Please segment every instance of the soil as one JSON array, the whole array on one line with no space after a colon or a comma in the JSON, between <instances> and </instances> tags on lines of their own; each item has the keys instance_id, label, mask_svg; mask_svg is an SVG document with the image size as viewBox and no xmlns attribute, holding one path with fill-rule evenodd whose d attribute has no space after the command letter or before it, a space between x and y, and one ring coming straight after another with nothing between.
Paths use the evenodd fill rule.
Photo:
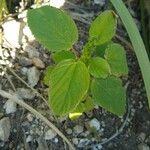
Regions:
<instances>
[{"instance_id":1,"label":"soil","mask_svg":"<svg viewBox=\"0 0 150 150\"><path fill-rule=\"evenodd\" d=\"M79 119L72 121L67 117L63 118L59 118L59 123L53 118L45 104L37 95L34 98L23 100L27 103L47 117L51 121L70 139L77 149L101 150L150 150L150 112L148 108L148 102L140 69L134 51L130 49L123 41L121 42L116 38L112 39L116 42L118 42L124 46L126 50L129 70L129 75L123 78L124 85L127 90L127 112L124 117L117 117L114 115L107 112L101 108L96 108L92 111L83 115ZM4 105L6 102L3 97L0 97L0 119L5 117L9 117L11 126L9 138L6 142L0 140L0 150L24 150L22 149L30 150L59 150L68 149L67 146L58 135L51 139L46 139L46 134L49 128L42 122L22 107L18 106L14 113L7 114L5 108L4 110ZM71 12L75 12L80 14L81 9L88 13L92 13L95 14L91 17L87 17L87 21L94 18L99 12L104 10L110 7L107 2L101 7L97 4L94 4L94 1L87 1L87 2L80 0L76 1L72 0L76 7L72 7L68 5L63 7ZM23 73L23 70L27 69L27 70L34 66L33 64L23 65L19 58L23 56L29 58L28 53L23 51L22 46L20 49L16 49L16 58L8 57L8 59L12 64L12 69L24 80L28 82L27 75ZM78 43L74 47L79 54L87 39L88 33L89 24L86 23L79 20L75 20L78 26L80 37ZM47 66L52 63L50 57L50 53L43 48L38 42L34 41L26 44L28 45L32 45L35 49L36 47L39 54L39 59ZM47 87L42 83L44 71L43 69L38 69L40 76L39 80L37 84L34 88L46 98L47 96ZM9 77L13 83L16 90L19 88L29 89L21 81L8 70L7 73ZM4 76L0 76L0 86L3 90L8 91L12 93L13 89L6 75L2 75ZM97 131L92 131L88 129L87 125L93 118L97 119L100 124L100 129ZM125 39L128 40L126 33L120 22L118 28L118 34ZM83 127L83 131L77 135L75 132L74 127L78 125ZM12 48L8 46L2 44L2 48L6 50L9 54ZM68 134L68 129L71 129L72 133ZM114 137L112 139L108 140L113 134ZM138 17L132 16L138 21ZM135 9L133 9L134 13L136 13ZM132 7L136 8L136 6Z\"/></svg>"}]
</instances>

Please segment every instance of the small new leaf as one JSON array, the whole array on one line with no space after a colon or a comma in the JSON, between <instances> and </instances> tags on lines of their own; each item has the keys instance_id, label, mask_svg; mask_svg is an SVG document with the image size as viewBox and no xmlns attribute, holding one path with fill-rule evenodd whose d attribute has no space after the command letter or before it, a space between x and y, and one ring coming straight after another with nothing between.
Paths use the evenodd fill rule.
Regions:
<instances>
[{"instance_id":1,"label":"small new leaf","mask_svg":"<svg viewBox=\"0 0 150 150\"><path fill-rule=\"evenodd\" d=\"M53 59L55 63L58 63L66 59L75 59L75 56L73 52L69 51L59 51L61 52L57 52L52 55L52 59Z\"/></svg>"},{"instance_id":2,"label":"small new leaf","mask_svg":"<svg viewBox=\"0 0 150 150\"><path fill-rule=\"evenodd\" d=\"M125 75L129 74L128 73L128 68L127 63L125 50L124 49L121 45L117 44L112 44L110 45L109 45L105 52L105 57L110 65L111 71L112 74L118 77Z\"/></svg>"},{"instance_id":3,"label":"small new leaf","mask_svg":"<svg viewBox=\"0 0 150 150\"><path fill-rule=\"evenodd\" d=\"M35 9L29 10L27 15L28 23L29 26L33 34L38 41L50 51L55 52L53 51L69 50L76 41L77 41L78 37L78 33L77 28L72 18L63 11L59 9L53 7L47 6L43 6L43 7Z\"/></svg>"},{"instance_id":4,"label":"small new leaf","mask_svg":"<svg viewBox=\"0 0 150 150\"><path fill-rule=\"evenodd\" d=\"M92 95L94 99L94 100L97 104L105 109L110 112L115 114L119 116L121 116L125 113L126 95L125 89L122 87L122 83L121 80L115 77L109 76L111 77L109 77L105 79L94 79L92 82L91 89Z\"/></svg>"},{"instance_id":5,"label":"small new leaf","mask_svg":"<svg viewBox=\"0 0 150 150\"><path fill-rule=\"evenodd\" d=\"M55 115L64 115L73 111L82 100L83 98L86 94L88 90L89 86L90 77L88 71L88 70L85 65L85 64L80 61L70 60L64 60L66 61L61 61L53 70L50 75L50 80L49 99L49 103Z\"/></svg>"},{"instance_id":6,"label":"small new leaf","mask_svg":"<svg viewBox=\"0 0 150 150\"><path fill-rule=\"evenodd\" d=\"M117 18L114 12L110 10L106 11L105 11L98 16L92 23L89 31L89 40L92 41L94 40L94 44L96 45L100 45L105 43L111 40L114 35L115 35L117 24Z\"/></svg>"},{"instance_id":7,"label":"small new leaf","mask_svg":"<svg viewBox=\"0 0 150 150\"><path fill-rule=\"evenodd\" d=\"M97 78L105 78L109 75L110 71L110 67L108 63L105 59L98 57L94 58L93 57L90 61L89 67L89 71L91 75Z\"/></svg>"}]
</instances>

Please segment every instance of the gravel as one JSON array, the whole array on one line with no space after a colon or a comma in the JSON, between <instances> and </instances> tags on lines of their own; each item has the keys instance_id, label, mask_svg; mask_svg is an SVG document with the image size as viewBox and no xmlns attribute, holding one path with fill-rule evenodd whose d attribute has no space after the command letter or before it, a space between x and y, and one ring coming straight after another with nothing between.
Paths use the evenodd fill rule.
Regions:
<instances>
[{"instance_id":1,"label":"gravel","mask_svg":"<svg viewBox=\"0 0 150 150\"><path fill-rule=\"evenodd\" d=\"M10 114L16 112L17 108L16 110L16 103L14 102L10 99L9 101L8 99L4 105L4 107L6 114Z\"/></svg>"},{"instance_id":2,"label":"gravel","mask_svg":"<svg viewBox=\"0 0 150 150\"><path fill-rule=\"evenodd\" d=\"M31 87L35 87L33 86L37 85L38 82L40 77L40 73L38 69L36 67L32 67L30 68L29 68L27 72L28 82Z\"/></svg>"},{"instance_id":3,"label":"gravel","mask_svg":"<svg viewBox=\"0 0 150 150\"><path fill-rule=\"evenodd\" d=\"M10 119L7 117L5 117L1 119L0 122L0 140L5 141L7 141L10 135L10 128L11 130Z\"/></svg>"}]
</instances>

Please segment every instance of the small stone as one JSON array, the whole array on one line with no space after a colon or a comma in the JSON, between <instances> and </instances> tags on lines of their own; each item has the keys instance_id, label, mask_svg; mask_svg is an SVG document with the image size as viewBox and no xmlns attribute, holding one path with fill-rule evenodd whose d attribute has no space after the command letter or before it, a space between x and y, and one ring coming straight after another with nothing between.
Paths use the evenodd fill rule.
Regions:
<instances>
[{"instance_id":1,"label":"small stone","mask_svg":"<svg viewBox=\"0 0 150 150\"><path fill-rule=\"evenodd\" d=\"M30 45L26 45L24 49L28 54L29 58L34 58L34 57L38 58L40 54L37 49L38 48L33 47L35 46Z\"/></svg>"},{"instance_id":2,"label":"small stone","mask_svg":"<svg viewBox=\"0 0 150 150\"><path fill-rule=\"evenodd\" d=\"M143 143L142 143L138 145L138 150L150 150L150 147L147 145Z\"/></svg>"},{"instance_id":3,"label":"small stone","mask_svg":"<svg viewBox=\"0 0 150 150\"><path fill-rule=\"evenodd\" d=\"M45 133L45 140L50 140L56 137L57 133L54 131L50 129Z\"/></svg>"},{"instance_id":4,"label":"small stone","mask_svg":"<svg viewBox=\"0 0 150 150\"><path fill-rule=\"evenodd\" d=\"M78 147L83 147L87 146L90 142L90 140L86 138L84 139L80 139L78 145Z\"/></svg>"},{"instance_id":5,"label":"small stone","mask_svg":"<svg viewBox=\"0 0 150 150\"><path fill-rule=\"evenodd\" d=\"M75 134L79 134L83 132L83 126L77 125L74 127L74 132Z\"/></svg>"},{"instance_id":6,"label":"small stone","mask_svg":"<svg viewBox=\"0 0 150 150\"><path fill-rule=\"evenodd\" d=\"M79 138L73 138L72 140L73 144L78 145L79 140L77 139Z\"/></svg>"},{"instance_id":7,"label":"small stone","mask_svg":"<svg viewBox=\"0 0 150 150\"><path fill-rule=\"evenodd\" d=\"M26 100L30 100L34 99L35 95L35 94L32 90L24 88L17 88L17 90L16 94L20 96L22 99Z\"/></svg>"},{"instance_id":8,"label":"small stone","mask_svg":"<svg viewBox=\"0 0 150 150\"><path fill-rule=\"evenodd\" d=\"M7 117L6 117L0 120L0 140L5 141L7 141L10 135L10 131L11 127L9 118Z\"/></svg>"},{"instance_id":9,"label":"small stone","mask_svg":"<svg viewBox=\"0 0 150 150\"><path fill-rule=\"evenodd\" d=\"M144 141L146 137L146 134L143 132L141 132L138 137L138 138L141 142L145 142Z\"/></svg>"},{"instance_id":10,"label":"small stone","mask_svg":"<svg viewBox=\"0 0 150 150\"><path fill-rule=\"evenodd\" d=\"M94 129L98 131L100 128L100 122L95 118L93 119L92 120L88 122L89 127L92 129Z\"/></svg>"},{"instance_id":11,"label":"small stone","mask_svg":"<svg viewBox=\"0 0 150 150\"><path fill-rule=\"evenodd\" d=\"M32 137L30 134L28 137L27 135L26 142L27 143L31 142L33 138Z\"/></svg>"},{"instance_id":12,"label":"small stone","mask_svg":"<svg viewBox=\"0 0 150 150\"><path fill-rule=\"evenodd\" d=\"M6 112L6 114L10 114L16 112L16 103L10 99L9 100L8 99L4 105L4 108Z\"/></svg>"},{"instance_id":13,"label":"small stone","mask_svg":"<svg viewBox=\"0 0 150 150\"><path fill-rule=\"evenodd\" d=\"M66 132L68 135L72 134L72 129L68 128L67 130L66 128Z\"/></svg>"},{"instance_id":14,"label":"small stone","mask_svg":"<svg viewBox=\"0 0 150 150\"><path fill-rule=\"evenodd\" d=\"M29 121L30 122L34 121L33 120L33 115L31 114L27 114L27 118Z\"/></svg>"},{"instance_id":15,"label":"small stone","mask_svg":"<svg viewBox=\"0 0 150 150\"><path fill-rule=\"evenodd\" d=\"M20 57L19 61L20 65L25 67L28 66L32 65L32 60L27 58L28 57L23 57L25 56L21 57Z\"/></svg>"},{"instance_id":16,"label":"small stone","mask_svg":"<svg viewBox=\"0 0 150 150\"><path fill-rule=\"evenodd\" d=\"M64 5L65 1L66 0L58 0L60 1L56 0L50 0L50 5L54 7L59 8Z\"/></svg>"},{"instance_id":17,"label":"small stone","mask_svg":"<svg viewBox=\"0 0 150 150\"><path fill-rule=\"evenodd\" d=\"M58 141L58 138L55 138L54 141L56 143L58 143L59 139Z\"/></svg>"},{"instance_id":18,"label":"small stone","mask_svg":"<svg viewBox=\"0 0 150 150\"><path fill-rule=\"evenodd\" d=\"M31 87L34 87L36 84L37 86L37 84L39 80L40 74L39 70L35 67L30 67L32 68L28 69L27 75L28 79L28 82Z\"/></svg>"},{"instance_id":19,"label":"small stone","mask_svg":"<svg viewBox=\"0 0 150 150\"><path fill-rule=\"evenodd\" d=\"M22 27L21 23L14 20L11 20L6 22L1 26L3 27L4 37L9 44L13 47L17 48L21 48L20 47L22 43L22 35L23 37Z\"/></svg>"},{"instance_id":20,"label":"small stone","mask_svg":"<svg viewBox=\"0 0 150 150\"><path fill-rule=\"evenodd\" d=\"M34 57L32 60L32 62L37 68L44 69L45 67L45 65L41 59Z\"/></svg>"},{"instance_id":21,"label":"small stone","mask_svg":"<svg viewBox=\"0 0 150 150\"><path fill-rule=\"evenodd\" d=\"M94 4L100 5L101 7L105 5L105 0L94 0Z\"/></svg>"},{"instance_id":22,"label":"small stone","mask_svg":"<svg viewBox=\"0 0 150 150\"><path fill-rule=\"evenodd\" d=\"M24 67L22 67L21 70L21 74L26 76L28 71L28 68Z\"/></svg>"},{"instance_id":23,"label":"small stone","mask_svg":"<svg viewBox=\"0 0 150 150\"><path fill-rule=\"evenodd\" d=\"M27 26L25 26L23 30L23 34L27 37L29 42L36 40L35 39L29 27Z\"/></svg>"}]
</instances>

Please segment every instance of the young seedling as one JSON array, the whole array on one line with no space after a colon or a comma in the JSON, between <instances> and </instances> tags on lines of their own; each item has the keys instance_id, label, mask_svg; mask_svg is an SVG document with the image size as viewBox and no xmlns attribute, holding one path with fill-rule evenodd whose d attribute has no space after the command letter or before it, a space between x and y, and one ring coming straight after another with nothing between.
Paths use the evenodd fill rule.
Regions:
<instances>
[{"instance_id":1,"label":"young seedling","mask_svg":"<svg viewBox=\"0 0 150 150\"><path fill-rule=\"evenodd\" d=\"M109 10L105 11L98 16L92 23L89 30L89 35L88 40L81 52L81 56L77 57L72 51L73 45L78 39L78 31L74 21L67 13L59 9L48 6L44 6L40 8L34 9L28 11L28 24L33 34L38 41L46 48L52 53L52 58L54 62L53 66L49 66L46 71L44 79L45 84L49 86L49 104L54 114L60 116L66 115L70 114L70 116L80 115L84 112L86 112L94 108L95 105L101 106L108 111L119 116L123 115L125 113L126 101L126 92L123 86L120 77L128 74L128 70L125 51L123 47L120 45L112 42L112 39L115 34L117 25L117 19L116 15L113 11Z\"/></svg>"}]
</instances>

